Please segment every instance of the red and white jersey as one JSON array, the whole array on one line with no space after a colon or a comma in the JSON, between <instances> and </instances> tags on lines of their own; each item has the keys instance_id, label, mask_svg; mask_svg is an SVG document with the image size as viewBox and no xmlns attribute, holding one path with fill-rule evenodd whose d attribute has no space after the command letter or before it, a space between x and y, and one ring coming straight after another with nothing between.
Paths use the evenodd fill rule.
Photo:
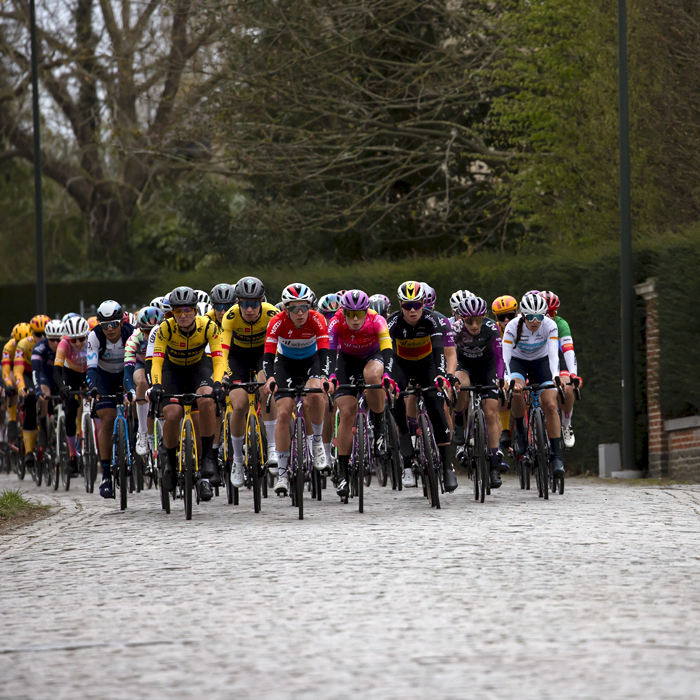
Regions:
<instances>
[{"instance_id":1,"label":"red and white jersey","mask_svg":"<svg viewBox=\"0 0 700 700\"><path fill-rule=\"evenodd\" d=\"M309 358L320 350L329 350L329 338L326 320L318 311L310 310L306 323L300 328L296 328L285 311L280 312L271 319L268 326L264 352L280 355L295 360Z\"/></svg>"}]
</instances>

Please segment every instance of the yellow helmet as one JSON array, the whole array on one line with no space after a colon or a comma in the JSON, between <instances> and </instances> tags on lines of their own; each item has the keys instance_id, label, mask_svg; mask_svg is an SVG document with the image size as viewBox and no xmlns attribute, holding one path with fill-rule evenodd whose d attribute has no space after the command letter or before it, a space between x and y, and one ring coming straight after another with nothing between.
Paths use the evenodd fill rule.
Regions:
<instances>
[{"instance_id":1,"label":"yellow helmet","mask_svg":"<svg viewBox=\"0 0 700 700\"><path fill-rule=\"evenodd\" d=\"M44 333L45 331L46 324L51 321L50 317L41 314L35 316L31 319L29 324L33 333Z\"/></svg>"},{"instance_id":2,"label":"yellow helmet","mask_svg":"<svg viewBox=\"0 0 700 700\"><path fill-rule=\"evenodd\" d=\"M99 323L97 316L92 316L87 319L89 328L90 332L91 331L100 324Z\"/></svg>"},{"instance_id":3,"label":"yellow helmet","mask_svg":"<svg viewBox=\"0 0 700 700\"><path fill-rule=\"evenodd\" d=\"M508 313L515 313L518 309L518 302L514 297L507 295L499 297L492 302L492 312L497 315Z\"/></svg>"},{"instance_id":4,"label":"yellow helmet","mask_svg":"<svg viewBox=\"0 0 700 700\"><path fill-rule=\"evenodd\" d=\"M12 336L14 340L18 343L23 339L29 336L32 331L29 323L23 322L15 325L12 331Z\"/></svg>"},{"instance_id":5,"label":"yellow helmet","mask_svg":"<svg viewBox=\"0 0 700 700\"><path fill-rule=\"evenodd\" d=\"M400 285L397 293L399 301L403 303L404 302L414 301L418 302L425 301L427 292L424 285L415 281L407 281Z\"/></svg>"}]
</instances>

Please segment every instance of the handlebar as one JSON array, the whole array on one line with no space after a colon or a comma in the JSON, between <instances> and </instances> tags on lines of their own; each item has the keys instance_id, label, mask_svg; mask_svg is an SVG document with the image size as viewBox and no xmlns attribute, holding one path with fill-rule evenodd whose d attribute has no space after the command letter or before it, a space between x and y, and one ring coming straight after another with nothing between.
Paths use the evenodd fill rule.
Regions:
<instances>
[{"instance_id":1,"label":"handlebar","mask_svg":"<svg viewBox=\"0 0 700 700\"><path fill-rule=\"evenodd\" d=\"M221 409L220 405L211 394L184 393L180 394L163 394L159 403L158 401L158 409L164 400L174 400L181 406L189 406L196 405L197 401L201 399L207 399L214 400L216 405L216 416L220 417L221 413ZM154 406L152 403L152 410L148 413L154 418L155 411L153 410Z\"/></svg>"}]
</instances>

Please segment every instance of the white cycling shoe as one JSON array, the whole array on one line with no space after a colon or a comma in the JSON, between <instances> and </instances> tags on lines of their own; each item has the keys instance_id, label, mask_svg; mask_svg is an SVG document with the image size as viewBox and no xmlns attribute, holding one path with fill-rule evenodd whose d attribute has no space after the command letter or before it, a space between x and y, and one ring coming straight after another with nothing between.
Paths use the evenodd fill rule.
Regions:
<instances>
[{"instance_id":1,"label":"white cycling shoe","mask_svg":"<svg viewBox=\"0 0 700 700\"><path fill-rule=\"evenodd\" d=\"M404 488L411 488L415 486L415 481L412 469L410 468L404 468L402 476L402 484Z\"/></svg>"},{"instance_id":2,"label":"white cycling shoe","mask_svg":"<svg viewBox=\"0 0 700 700\"><path fill-rule=\"evenodd\" d=\"M565 447L569 449L575 445L575 438L573 430L571 425L562 425L562 435Z\"/></svg>"},{"instance_id":3,"label":"white cycling shoe","mask_svg":"<svg viewBox=\"0 0 700 700\"><path fill-rule=\"evenodd\" d=\"M149 452L149 448L148 433L142 432L137 433L136 446L135 445L136 453L140 456L146 456Z\"/></svg>"},{"instance_id":4,"label":"white cycling shoe","mask_svg":"<svg viewBox=\"0 0 700 700\"><path fill-rule=\"evenodd\" d=\"M239 488L243 487L245 483L244 466L244 462L234 462L232 466L231 477L231 482L233 487Z\"/></svg>"},{"instance_id":5,"label":"white cycling shoe","mask_svg":"<svg viewBox=\"0 0 700 700\"><path fill-rule=\"evenodd\" d=\"M278 475L278 455L276 450L272 449L268 449L267 463L267 467L270 474L274 475Z\"/></svg>"},{"instance_id":6,"label":"white cycling shoe","mask_svg":"<svg viewBox=\"0 0 700 700\"><path fill-rule=\"evenodd\" d=\"M286 472L280 476L274 488L275 493L280 497L287 496L289 489L289 480Z\"/></svg>"},{"instance_id":7,"label":"white cycling shoe","mask_svg":"<svg viewBox=\"0 0 700 700\"><path fill-rule=\"evenodd\" d=\"M321 471L327 469L328 465L327 459L324 447L322 442L313 444L313 455L314 465L315 469Z\"/></svg>"}]
</instances>

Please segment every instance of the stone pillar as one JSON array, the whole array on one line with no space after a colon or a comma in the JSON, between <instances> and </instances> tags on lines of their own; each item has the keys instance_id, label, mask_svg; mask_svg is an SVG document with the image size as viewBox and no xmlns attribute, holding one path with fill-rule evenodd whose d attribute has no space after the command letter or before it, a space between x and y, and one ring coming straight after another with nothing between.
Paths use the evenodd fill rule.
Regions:
<instances>
[{"instance_id":1,"label":"stone pillar","mask_svg":"<svg viewBox=\"0 0 700 700\"><path fill-rule=\"evenodd\" d=\"M635 292L644 298L647 310L646 319L647 406L648 422L648 441L649 477L657 478L666 476L668 471L668 440L662 417L659 396L659 372L660 352L658 318L658 302L655 287L657 278L649 278L644 282L635 286Z\"/></svg>"}]
</instances>

